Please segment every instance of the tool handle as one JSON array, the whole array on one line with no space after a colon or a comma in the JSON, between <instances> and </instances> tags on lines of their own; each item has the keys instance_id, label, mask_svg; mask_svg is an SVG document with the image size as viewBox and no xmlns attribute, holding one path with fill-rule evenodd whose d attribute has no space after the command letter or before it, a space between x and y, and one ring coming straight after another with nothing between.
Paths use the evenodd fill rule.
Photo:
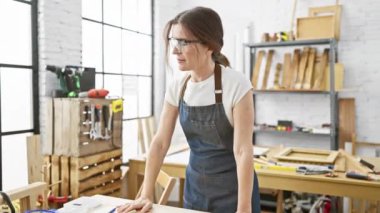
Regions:
<instances>
[{"instance_id":1,"label":"tool handle","mask_svg":"<svg viewBox=\"0 0 380 213\"><path fill-rule=\"evenodd\" d=\"M364 180L368 180L370 179L368 175L362 174L352 171L351 172L347 172L346 175L346 177L356 179Z\"/></svg>"},{"instance_id":2,"label":"tool handle","mask_svg":"<svg viewBox=\"0 0 380 213\"><path fill-rule=\"evenodd\" d=\"M106 130L108 126L108 119L109 113L108 111L109 109L107 105L103 105L102 110L103 115L103 119L105 124L104 123Z\"/></svg>"}]
</instances>

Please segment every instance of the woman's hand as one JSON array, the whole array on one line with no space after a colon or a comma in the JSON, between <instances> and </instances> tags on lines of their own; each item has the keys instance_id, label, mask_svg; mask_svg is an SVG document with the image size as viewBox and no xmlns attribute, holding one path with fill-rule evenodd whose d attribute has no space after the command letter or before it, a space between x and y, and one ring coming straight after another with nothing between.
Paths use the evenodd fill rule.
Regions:
<instances>
[{"instance_id":1,"label":"woman's hand","mask_svg":"<svg viewBox=\"0 0 380 213\"><path fill-rule=\"evenodd\" d=\"M127 213L133 210L138 210L138 212L145 213L151 212L152 206L153 204L151 200L147 198L141 197L128 204L126 204L117 208L116 211L118 213Z\"/></svg>"}]
</instances>

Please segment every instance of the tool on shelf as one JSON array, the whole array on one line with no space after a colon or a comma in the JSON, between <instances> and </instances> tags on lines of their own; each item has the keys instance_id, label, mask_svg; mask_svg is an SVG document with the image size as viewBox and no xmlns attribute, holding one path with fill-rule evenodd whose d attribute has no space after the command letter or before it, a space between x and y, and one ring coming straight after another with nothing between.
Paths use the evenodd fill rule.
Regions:
<instances>
[{"instance_id":1,"label":"tool on shelf","mask_svg":"<svg viewBox=\"0 0 380 213\"><path fill-rule=\"evenodd\" d=\"M51 65L47 65L45 70L55 73L59 80L61 89L54 91L53 96L56 97L78 97L78 95L81 91L90 87L94 87L95 83L95 69L93 68L84 67L69 65L63 67ZM81 79L83 75L86 78Z\"/></svg>"}]
</instances>

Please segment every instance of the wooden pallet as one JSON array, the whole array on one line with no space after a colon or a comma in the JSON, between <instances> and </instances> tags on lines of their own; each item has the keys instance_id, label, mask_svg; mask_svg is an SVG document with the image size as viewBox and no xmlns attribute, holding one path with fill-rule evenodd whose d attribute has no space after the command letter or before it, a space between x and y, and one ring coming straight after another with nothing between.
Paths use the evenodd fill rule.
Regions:
<instances>
[{"instance_id":1,"label":"wooden pallet","mask_svg":"<svg viewBox=\"0 0 380 213\"><path fill-rule=\"evenodd\" d=\"M97 194L99 194L119 197L120 193L122 172L120 168L122 161L121 157L122 153L122 149L115 149L113 150L83 157L72 157L52 155L53 156L45 156L45 167L47 168L44 173L45 181L51 185L51 190L54 195L60 196L71 195L74 199L81 196L91 196Z\"/></svg>"}]
</instances>

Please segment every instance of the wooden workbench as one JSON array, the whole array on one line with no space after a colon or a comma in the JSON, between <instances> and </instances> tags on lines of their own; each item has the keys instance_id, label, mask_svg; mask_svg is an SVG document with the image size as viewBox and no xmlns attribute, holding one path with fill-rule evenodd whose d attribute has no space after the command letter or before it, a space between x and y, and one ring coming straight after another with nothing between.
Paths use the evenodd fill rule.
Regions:
<instances>
[{"instance_id":1,"label":"wooden workbench","mask_svg":"<svg viewBox=\"0 0 380 213\"><path fill-rule=\"evenodd\" d=\"M66 203L64 208L58 210L57 213L72 212L88 212L84 209L86 205L97 206L87 210L93 213L98 213L113 212L112 210L117 206L123 205L132 201L130 200L119 198L101 195L95 195L91 197L82 197ZM189 210L187 209L173 207L155 204L153 204L152 213L202 213L202 211ZM130 211L133 212L135 211Z\"/></svg>"},{"instance_id":2,"label":"wooden workbench","mask_svg":"<svg viewBox=\"0 0 380 213\"><path fill-rule=\"evenodd\" d=\"M321 194L355 198L373 201L380 201L380 182L366 181L346 178L344 173L338 173L339 177L331 178L320 175L304 175L293 172L259 169L261 170L256 170L258 176L260 188L264 188L284 190L303 192ZM165 171L170 175L174 177L185 178L185 171L188 163L189 149L181 152L170 155L165 158L162 168ZM145 162L145 157L137 157L129 160L128 189L128 198L133 199L137 193L139 180L138 176L144 174Z\"/></svg>"}]
</instances>

